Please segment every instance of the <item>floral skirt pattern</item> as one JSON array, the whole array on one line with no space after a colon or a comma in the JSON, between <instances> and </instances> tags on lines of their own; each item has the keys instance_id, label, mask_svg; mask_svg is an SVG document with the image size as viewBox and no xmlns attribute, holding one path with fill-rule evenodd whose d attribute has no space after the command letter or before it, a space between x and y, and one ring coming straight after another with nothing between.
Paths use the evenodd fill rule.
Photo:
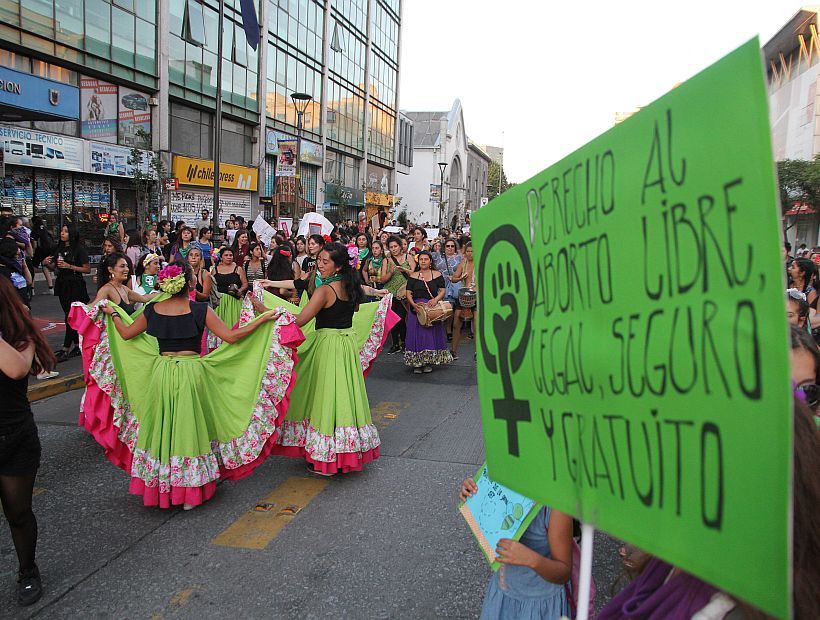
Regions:
<instances>
[{"instance_id":1,"label":"floral skirt pattern","mask_svg":"<svg viewBox=\"0 0 820 620\"><path fill-rule=\"evenodd\" d=\"M145 333L125 342L98 308L74 304L69 321L81 333L86 385L79 421L105 449L108 459L131 474L131 492L142 495L145 505L199 504L214 493L216 479L239 479L251 473L271 453L288 405L296 360L295 349L304 339L291 314L286 312L276 321L264 325L236 344L226 344L207 356L159 356L156 340ZM124 323L131 321L122 313Z\"/></svg>"}]
</instances>

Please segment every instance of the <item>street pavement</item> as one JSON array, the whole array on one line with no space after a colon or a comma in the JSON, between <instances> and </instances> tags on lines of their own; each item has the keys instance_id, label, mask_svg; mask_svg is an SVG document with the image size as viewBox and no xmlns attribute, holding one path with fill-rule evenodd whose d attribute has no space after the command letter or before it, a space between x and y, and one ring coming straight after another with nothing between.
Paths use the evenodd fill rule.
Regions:
<instances>
[{"instance_id":1,"label":"street pavement","mask_svg":"<svg viewBox=\"0 0 820 620\"><path fill-rule=\"evenodd\" d=\"M381 457L360 472L323 479L308 474L302 461L279 457L270 458L244 481L220 483L215 498L194 510L145 508L138 497L127 494L128 476L105 460L101 449L77 423L81 391L70 391L33 403L43 447L43 463L36 482L34 505L40 528L38 558L46 594L37 605L23 610L14 604L16 560L6 523L0 518L0 618L209 618L221 616L244 618L477 618L491 571L456 508L459 482L473 474L484 459L472 342L467 341L459 361L430 375L411 375L399 356L381 355L367 381L371 409L382 440ZM611 585L620 572L616 541L597 533L594 574L598 587L597 608L608 600Z\"/></svg>"}]
</instances>

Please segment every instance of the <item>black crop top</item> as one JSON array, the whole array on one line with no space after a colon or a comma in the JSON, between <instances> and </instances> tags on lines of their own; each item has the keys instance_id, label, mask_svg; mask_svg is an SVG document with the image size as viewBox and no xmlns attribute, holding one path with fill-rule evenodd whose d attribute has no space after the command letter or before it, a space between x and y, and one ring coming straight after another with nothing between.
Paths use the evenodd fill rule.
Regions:
<instances>
[{"instance_id":1,"label":"black crop top","mask_svg":"<svg viewBox=\"0 0 820 620\"><path fill-rule=\"evenodd\" d=\"M189 301L190 313L174 316L157 313L154 304L147 304L144 313L148 325L146 332L157 339L160 353L170 353L184 351L200 351L202 338L208 306L207 302L197 302Z\"/></svg>"},{"instance_id":2,"label":"black crop top","mask_svg":"<svg viewBox=\"0 0 820 620\"><path fill-rule=\"evenodd\" d=\"M0 394L2 394L2 399L0 399L0 429L5 428L25 422L32 417L32 412L27 395L28 375L20 379L12 379L0 371Z\"/></svg>"},{"instance_id":3,"label":"black crop top","mask_svg":"<svg viewBox=\"0 0 820 620\"><path fill-rule=\"evenodd\" d=\"M409 278L407 282L407 288L412 294L414 299L431 299L437 295L441 289L446 288L446 285L443 276L440 276L426 282L418 278Z\"/></svg>"},{"instance_id":4,"label":"black crop top","mask_svg":"<svg viewBox=\"0 0 820 620\"><path fill-rule=\"evenodd\" d=\"M333 305L327 308L323 308L317 313L315 325L316 329L322 329L326 328L335 329L347 329L352 327L352 320L354 313L354 303L348 300L343 300L337 297ZM331 288L334 294L337 292Z\"/></svg>"}]
</instances>

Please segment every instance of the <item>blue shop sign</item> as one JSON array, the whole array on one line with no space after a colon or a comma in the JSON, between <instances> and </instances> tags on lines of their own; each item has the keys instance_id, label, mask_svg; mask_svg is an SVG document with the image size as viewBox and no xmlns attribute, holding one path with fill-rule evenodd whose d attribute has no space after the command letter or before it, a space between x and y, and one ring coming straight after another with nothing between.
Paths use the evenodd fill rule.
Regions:
<instances>
[{"instance_id":1,"label":"blue shop sign","mask_svg":"<svg viewBox=\"0 0 820 620\"><path fill-rule=\"evenodd\" d=\"M0 66L0 118L11 121L22 120L52 120L56 119L79 120L80 100L78 87L6 68Z\"/></svg>"}]
</instances>

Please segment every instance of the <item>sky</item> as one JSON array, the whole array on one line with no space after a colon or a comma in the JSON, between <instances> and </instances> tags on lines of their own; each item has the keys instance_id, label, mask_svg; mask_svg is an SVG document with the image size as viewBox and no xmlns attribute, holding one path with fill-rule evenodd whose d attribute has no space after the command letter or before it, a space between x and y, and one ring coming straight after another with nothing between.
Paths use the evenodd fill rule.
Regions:
<instances>
[{"instance_id":1,"label":"sky","mask_svg":"<svg viewBox=\"0 0 820 620\"><path fill-rule=\"evenodd\" d=\"M412 111L450 110L456 97L462 101L467 136L476 143L504 147L504 170L510 181L521 183L613 126L615 112L629 111L648 104L753 37L759 35L762 46L772 38L803 5L787 0L707 0L673 2L666 0L507 0L503 2L480 0L403 0L400 94L400 109Z\"/></svg>"}]
</instances>

